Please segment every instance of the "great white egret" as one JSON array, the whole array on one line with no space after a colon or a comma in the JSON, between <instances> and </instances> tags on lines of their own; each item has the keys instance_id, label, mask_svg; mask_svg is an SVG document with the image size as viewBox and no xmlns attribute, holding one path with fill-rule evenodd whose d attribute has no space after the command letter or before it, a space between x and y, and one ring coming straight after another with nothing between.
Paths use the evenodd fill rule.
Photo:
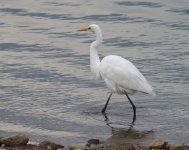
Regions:
<instances>
[{"instance_id":1,"label":"great white egret","mask_svg":"<svg viewBox=\"0 0 189 150\"><path fill-rule=\"evenodd\" d=\"M96 40L90 44L90 64L91 72L95 75L97 79L103 79L105 82L107 86L111 91L111 92L105 105L102 110L102 113L105 113L108 104L113 93L123 94L127 97L129 101L132 106L134 115L133 116L133 123L135 122L136 118L136 108L134 104L130 98L128 94L132 94L138 91L150 94L154 94L153 89L151 85L149 84L145 78L140 72L131 62L126 59L122 58L121 56L111 55L105 57L100 61L97 50L100 46L102 43L103 38L101 30L99 26L95 24L91 24L86 28L79 29L78 31L93 31L96 35Z\"/></svg>"}]
</instances>

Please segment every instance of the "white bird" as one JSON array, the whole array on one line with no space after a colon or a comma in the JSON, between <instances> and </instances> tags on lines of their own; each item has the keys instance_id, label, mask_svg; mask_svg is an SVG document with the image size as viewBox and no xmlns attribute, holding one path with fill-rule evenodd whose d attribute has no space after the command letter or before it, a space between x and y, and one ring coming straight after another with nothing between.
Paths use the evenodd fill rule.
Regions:
<instances>
[{"instance_id":1,"label":"white bird","mask_svg":"<svg viewBox=\"0 0 189 150\"><path fill-rule=\"evenodd\" d=\"M91 72L95 75L97 79L101 79L104 80L107 86L111 91L111 92L105 105L102 110L102 113L105 113L108 104L111 97L113 93L124 94L128 99L132 106L134 115L133 116L133 123L135 122L136 118L136 108L134 104L131 100L128 94L132 94L138 91L150 94L154 94L152 86L149 84L145 78L140 72L131 62L126 59L125 59L120 56L113 55L109 55L105 57L100 61L98 54L98 48L101 46L103 39L101 30L99 26L95 24L91 24L86 28L79 29L78 31L93 31L96 35L96 40L90 44L90 64Z\"/></svg>"}]
</instances>

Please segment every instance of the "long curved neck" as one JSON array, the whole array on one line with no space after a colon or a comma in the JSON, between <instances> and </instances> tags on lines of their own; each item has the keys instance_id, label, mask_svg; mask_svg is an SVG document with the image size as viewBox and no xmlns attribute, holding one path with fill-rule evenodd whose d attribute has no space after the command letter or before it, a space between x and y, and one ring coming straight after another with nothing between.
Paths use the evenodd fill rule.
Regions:
<instances>
[{"instance_id":1,"label":"long curved neck","mask_svg":"<svg viewBox=\"0 0 189 150\"><path fill-rule=\"evenodd\" d=\"M102 43L103 37L102 39L102 34L100 30L99 30L95 32L96 34L96 40L93 42L92 43L90 46L90 62L91 72L95 74L96 78L98 79L102 78L100 76L99 70L100 60L97 49L99 48Z\"/></svg>"}]
</instances>

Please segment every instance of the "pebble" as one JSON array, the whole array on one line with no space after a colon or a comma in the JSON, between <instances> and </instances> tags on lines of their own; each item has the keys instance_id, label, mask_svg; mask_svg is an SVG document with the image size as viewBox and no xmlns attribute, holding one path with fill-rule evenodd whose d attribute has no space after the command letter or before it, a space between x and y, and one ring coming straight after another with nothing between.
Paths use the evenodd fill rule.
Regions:
<instances>
[{"instance_id":1,"label":"pebble","mask_svg":"<svg viewBox=\"0 0 189 150\"><path fill-rule=\"evenodd\" d=\"M168 144L167 142L162 139L157 139L153 141L149 146L150 149L166 149L166 148Z\"/></svg>"},{"instance_id":2,"label":"pebble","mask_svg":"<svg viewBox=\"0 0 189 150\"><path fill-rule=\"evenodd\" d=\"M85 147L80 145L74 144L70 144L72 145L68 145L67 148L69 150L83 150ZM88 147L86 147L86 148L87 148Z\"/></svg>"},{"instance_id":3,"label":"pebble","mask_svg":"<svg viewBox=\"0 0 189 150\"><path fill-rule=\"evenodd\" d=\"M64 148L64 146L50 141L42 141L39 145L39 146L41 149L50 150L56 150Z\"/></svg>"}]
</instances>

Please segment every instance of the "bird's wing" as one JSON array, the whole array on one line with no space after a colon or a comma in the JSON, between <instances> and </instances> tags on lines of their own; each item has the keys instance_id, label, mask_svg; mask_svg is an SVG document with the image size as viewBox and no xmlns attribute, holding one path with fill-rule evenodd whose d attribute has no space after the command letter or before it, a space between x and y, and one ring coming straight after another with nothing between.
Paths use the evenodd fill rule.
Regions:
<instances>
[{"instance_id":1,"label":"bird's wing","mask_svg":"<svg viewBox=\"0 0 189 150\"><path fill-rule=\"evenodd\" d=\"M101 61L101 63L100 72L103 79L105 80L106 84L110 84L107 86L112 86L110 87L115 89L114 90L118 92L119 90L124 91L131 90L135 91L139 91L147 93L152 94L153 92L151 85L149 84L145 78L133 64L129 61L119 56L111 55L106 57Z\"/></svg>"}]
</instances>

